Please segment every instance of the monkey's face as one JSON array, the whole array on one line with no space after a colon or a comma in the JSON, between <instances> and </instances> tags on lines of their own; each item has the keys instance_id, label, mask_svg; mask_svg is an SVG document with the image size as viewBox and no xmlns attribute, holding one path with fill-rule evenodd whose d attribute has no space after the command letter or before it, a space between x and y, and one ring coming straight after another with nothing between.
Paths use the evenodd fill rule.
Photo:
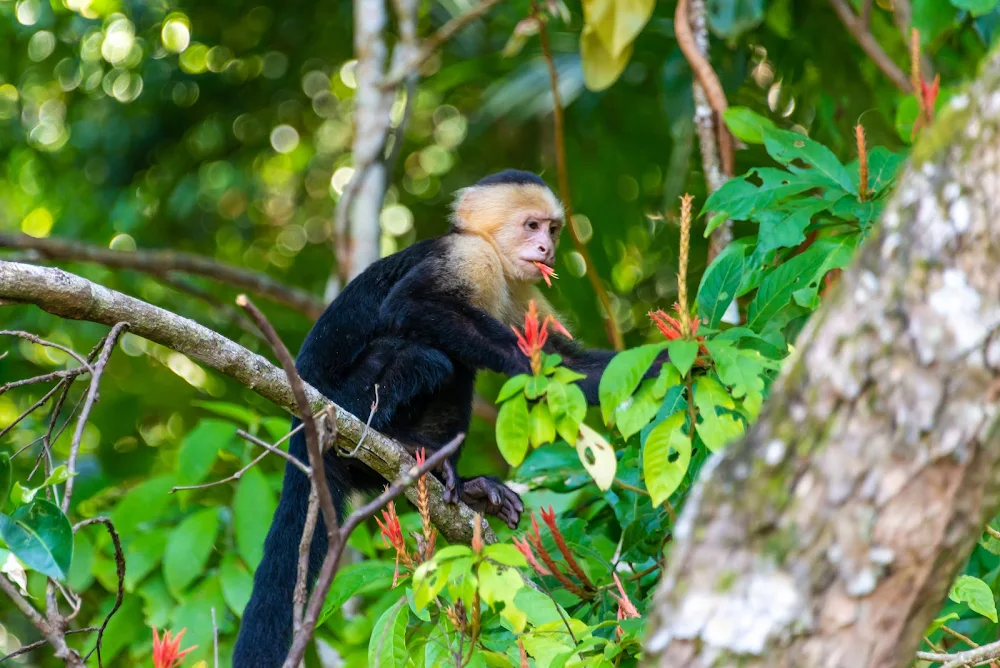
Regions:
<instances>
[{"instance_id":1,"label":"monkey's face","mask_svg":"<svg viewBox=\"0 0 1000 668\"><path fill-rule=\"evenodd\" d=\"M563 209L560 202L547 187L534 184L499 184L467 188L460 192L452 222L456 228L490 238L500 254L508 280L535 282L542 278L541 270L536 266L536 262L552 266L563 225Z\"/></svg>"}]
</instances>

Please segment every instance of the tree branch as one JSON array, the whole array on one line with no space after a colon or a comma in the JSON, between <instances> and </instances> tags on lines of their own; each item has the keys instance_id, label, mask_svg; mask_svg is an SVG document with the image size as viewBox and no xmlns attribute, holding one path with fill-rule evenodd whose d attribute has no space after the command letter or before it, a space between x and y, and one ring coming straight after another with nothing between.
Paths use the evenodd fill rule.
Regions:
<instances>
[{"instance_id":1,"label":"tree branch","mask_svg":"<svg viewBox=\"0 0 1000 668\"><path fill-rule=\"evenodd\" d=\"M695 106L694 120L697 131L708 194L715 192L733 175L735 158L732 138L723 121L723 115L728 107L727 99L718 77L708 59L708 33L705 14L704 0L679 0L675 9L674 30L678 45L689 64L695 79L692 89ZM708 262L712 261L733 239L732 220L727 220L714 230L710 236Z\"/></svg>"},{"instance_id":2,"label":"tree branch","mask_svg":"<svg viewBox=\"0 0 1000 668\"><path fill-rule=\"evenodd\" d=\"M0 233L0 248L31 250L48 260L59 260L92 262L115 268L135 270L156 275L180 272L208 277L238 288L266 297L271 300L285 305L313 319L318 318L326 306L322 302L303 290L285 285L262 273L254 272L218 262L206 257L169 250L139 250L127 252L108 249L85 243L51 238L37 238L22 234Z\"/></svg>"},{"instance_id":3,"label":"tree branch","mask_svg":"<svg viewBox=\"0 0 1000 668\"><path fill-rule=\"evenodd\" d=\"M130 322L130 333L150 340L184 354L228 376L289 412L297 412L291 390L283 372L265 359L198 323L142 301L103 287L59 269L0 261L0 299L37 305L48 312L64 318L92 321L112 326L122 321ZM395 480L402 472L413 466L414 461L401 444L373 430L356 456L387 480ZM435 524L449 542L470 542L474 512L465 504L449 505L441 498L444 490L440 482L432 475L427 482L432 491L430 509ZM336 447L348 452L356 445L364 429L364 421L338 408ZM305 384L305 391L314 414L331 404L314 388ZM494 542L496 537L484 521L484 540ZM416 494L408 488L405 495L415 502Z\"/></svg>"},{"instance_id":4,"label":"tree branch","mask_svg":"<svg viewBox=\"0 0 1000 668\"><path fill-rule=\"evenodd\" d=\"M842 22L861 47L883 73L904 93L913 93L908 76L892 60L885 52L872 34L863 18L856 16L847 0L828 0Z\"/></svg>"}]
</instances>

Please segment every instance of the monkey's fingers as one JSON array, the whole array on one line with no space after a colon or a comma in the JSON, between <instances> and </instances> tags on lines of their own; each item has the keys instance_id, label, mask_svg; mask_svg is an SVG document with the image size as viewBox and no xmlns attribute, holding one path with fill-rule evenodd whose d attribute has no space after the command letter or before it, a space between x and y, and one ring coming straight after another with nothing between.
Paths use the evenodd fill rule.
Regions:
<instances>
[{"instance_id":1,"label":"monkey's fingers","mask_svg":"<svg viewBox=\"0 0 1000 668\"><path fill-rule=\"evenodd\" d=\"M442 465L445 480L444 481L445 491L443 497L446 503L453 504L457 504L462 497L460 479L454 465L451 461L447 461Z\"/></svg>"}]
</instances>

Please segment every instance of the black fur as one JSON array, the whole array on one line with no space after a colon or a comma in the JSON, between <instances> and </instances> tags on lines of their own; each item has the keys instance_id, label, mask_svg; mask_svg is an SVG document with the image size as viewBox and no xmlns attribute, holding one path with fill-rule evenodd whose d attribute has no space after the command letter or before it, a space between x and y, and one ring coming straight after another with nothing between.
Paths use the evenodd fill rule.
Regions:
<instances>
[{"instance_id":1,"label":"black fur","mask_svg":"<svg viewBox=\"0 0 1000 668\"><path fill-rule=\"evenodd\" d=\"M508 169L485 177L478 182L475 186L484 186L510 184L515 185L536 185L547 187L547 184L538 176L531 172L513 169Z\"/></svg>"},{"instance_id":2,"label":"black fur","mask_svg":"<svg viewBox=\"0 0 1000 668\"><path fill-rule=\"evenodd\" d=\"M447 247L455 233L421 242L375 263L350 283L321 316L304 341L296 365L303 378L344 409L360 417L368 416L374 396L374 384L379 383L379 403L371 426L411 446L434 450L461 432L468 432L476 371L489 369L509 375L530 372L529 360L516 347L516 337L509 327L467 302L467 287L446 261ZM292 597L296 574L297 551L307 508L309 481L297 468L287 465L279 505L265 543L263 560L256 570L252 595L244 613L232 664L237 668L271 668L283 664L292 636ZM326 473L339 518L343 520L346 500L352 490L371 492L382 488L386 481L358 460L341 457L331 450L325 454ZM552 348L562 353L566 364L589 376L581 383L589 402L596 403L598 379L613 352L583 350L565 339L553 337ZM326 548L325 529L320 516L310 551L310 584L315 580ZM464 498L496 498L495 483L476 478ZM290 453L304 461L308 459L302 432L291 438ZM521 510L507 520L516 524ZM502 492L521 502L505 486Z\"/></svg>"}]
</instances>

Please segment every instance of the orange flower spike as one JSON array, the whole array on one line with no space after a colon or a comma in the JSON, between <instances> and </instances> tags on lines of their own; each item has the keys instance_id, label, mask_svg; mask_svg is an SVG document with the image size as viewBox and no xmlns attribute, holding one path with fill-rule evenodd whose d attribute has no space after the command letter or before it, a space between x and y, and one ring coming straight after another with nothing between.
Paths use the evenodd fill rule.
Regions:
<instances>
[{"instance_id":1,"label":"orange flower spike","mask_svg":"<svg viewBox=\"0 0 1000 668\"><path fill-rule=\"evenodd\" d=\"M654 311L650 311L648 315L667 340L672 340L680 338L681 334L680 323L673 318L669 316L662 310Z\"/></svg>"},{"instance_id":2,"label":"orange flower spike","mask_svg":"<svg viewBox=\"0 0 1000 668\"><path fill-rule=\"evenodd\" d=\"M387 506L388 510L383 509L382 514L385 521L384 525L376 516L376 521L381 530L384 543L387 547L394 547L397 551L405 549L405 545L401 527L400 521L395 509L394 502L390 501Z\"/></svg>"},{"instance_id":3,"label":"orange flower spike","mask_svg":"<svg viewBox=\"0 0 1000 668\"><path fill-rule=\"evenodd\" d=\"M572 340L573 338L572 334L553 316L547 316L543 326L547 329L550 326L558 333Z\"/></svg>"},{"instance_id":4,"label":"orange flower spike","mask_svg":"<svg viewBox=\"0 0 1000 668\"><path fill-rule=\"evenodd\" d=\"M538 562L527 539L519 539L513 536L512 540L515 546L522 554L533 569L540 575L551 575L550 571Z\"/></svg>"},{"instance_id":5,"label":"orange flower spike","mask_svg":"<svg viewBox=\"0 0 1000 668\"><path fill-rule=\"evenodd\" d=\"M588 590L597 591L585 572L577 561L556 524L555 513L552 505L549 505L548 512L543 508L540 510L543 520L548 527L558 548L572 571Z\"/></svg>"},{"instance_id":6,"label":"orange flower spike","mask_svg":"<svg viewBox=\"0 0 1000 668\"><path fill-rule=\"evenodd\" d=\"M169 630L165 631L161 641L156 630L153 626L153 651L152 656L154 668L175 668L180 665L185 656L198 647L193 646L181 651L180 646L181 639L186 631L186 627L172 638Z\"/></svg>"}]
</instances>

